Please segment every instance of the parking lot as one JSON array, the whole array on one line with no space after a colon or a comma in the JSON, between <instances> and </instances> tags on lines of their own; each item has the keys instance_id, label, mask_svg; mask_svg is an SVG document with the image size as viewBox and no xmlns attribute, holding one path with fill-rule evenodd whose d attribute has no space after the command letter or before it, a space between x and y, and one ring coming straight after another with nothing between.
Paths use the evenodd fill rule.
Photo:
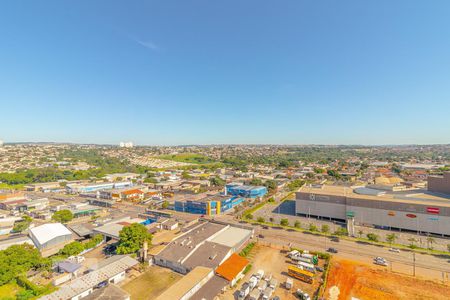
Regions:
<instances>
[{"instance_id":1,"label":"parking lot","mask_svg":"<svg viewBox=\"0 0 450 300\"><path fill-rule=\"evenodd\" d=\"M298 299L295 295L296 289L301 289L306 292L312 297L320 285L320 277L322 273L317 272L317 278L313 284L309 284L288 276L287 271L289 266L295 266L287 255L288 251L277 247L257 243L251 252L248 258L252 266L251 270L239 282L234 289L228 290L223 294L219 295L219 299L228 300L235 300L243 283L248 282L251 276L259 270L264 270L265 274L272 274L272 278L275 278L278 282L277 286L272 296L273 297L277 296L281 299L288 300ZM285 282L288 277L293 279L293 286L289 290L285 288ZM318 265L323 267L324 261L320 260Z\"/></svg>"}]
</instances>

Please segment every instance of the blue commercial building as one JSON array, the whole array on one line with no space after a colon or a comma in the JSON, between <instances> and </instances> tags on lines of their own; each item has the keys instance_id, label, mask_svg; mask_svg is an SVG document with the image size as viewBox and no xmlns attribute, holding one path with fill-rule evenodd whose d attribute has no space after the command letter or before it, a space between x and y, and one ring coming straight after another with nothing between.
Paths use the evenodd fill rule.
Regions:
<instances>
[{"instance_id":1,"label":"blue commercial building","mask_svg":"<svg viewBox=\"0 0 450 300\"><path fill-rule=\"evenodd\" d=\"M226 190L227 194L235 196L238 196L248 198L253 198L262 197L267 194L268 191L266 187L262 186L255 186L241 185L232 183L226 185Z\"/></svg>"},{"instance_id":2,"label":"blue commercial building","mask_svg":"<svg viewBox=\"0 0 450 300\"><path fill-rule=\"evenodd\" d=\"M175 201L174 206L175 211L191 213L196 214L201 214L210 216L213 215L218 215L231 209L244 201L244 197L234 197L219 195L214 195L197 200Z\"/></svg>"}]
</instances>

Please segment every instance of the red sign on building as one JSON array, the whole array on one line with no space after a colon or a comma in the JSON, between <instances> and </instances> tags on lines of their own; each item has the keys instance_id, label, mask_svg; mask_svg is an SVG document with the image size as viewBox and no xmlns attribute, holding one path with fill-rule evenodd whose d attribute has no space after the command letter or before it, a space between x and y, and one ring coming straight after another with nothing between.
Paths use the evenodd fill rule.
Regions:
<instances>
[{"instance_id":1,"label":"red sign on building","mask_svg":"<svg viewBox=\"0 0 450 300\"><path fill-rule=\"evenodd\" d=\"M439 208L435 207L427 207L427 212L431 214L439 214L440 210Z\"/></svg>"},{"instance_id":2,"label":"red sign on building","mask_svg":"<svg viewBox=\"0 0 450 300\"><path fill-rule=\"evenodd\" d=\"M405 215L409 218L415 218L418 217L414 214L407 214Z\"/></svg>"}]
</instances>

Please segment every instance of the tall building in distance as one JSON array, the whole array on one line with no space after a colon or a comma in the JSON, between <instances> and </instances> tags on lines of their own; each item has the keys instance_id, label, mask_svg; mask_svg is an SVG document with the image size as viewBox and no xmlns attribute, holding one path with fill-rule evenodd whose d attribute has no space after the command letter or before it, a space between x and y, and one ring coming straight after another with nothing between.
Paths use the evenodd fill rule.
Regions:
<instances>
[{"instance_id":1,"label":"tall building in distance","mask_svg":"<svg viewBox=\"0 0 450 300\"><path fill-rule=\"evenodd\" d=\"M0 141L0 146L1 148L4 144L4 143L1 139Z\"/></svg>"},{"instance_id":2,"label":"tall building in distance","mask_svg":"<svg viewBox=\"0 0 450 300\"><path fill-rule=\"evenodd\" d=\"M120 142L119 145L121 148L133 148L134 145L133 142Z\"/></svg>"}]
</instances>

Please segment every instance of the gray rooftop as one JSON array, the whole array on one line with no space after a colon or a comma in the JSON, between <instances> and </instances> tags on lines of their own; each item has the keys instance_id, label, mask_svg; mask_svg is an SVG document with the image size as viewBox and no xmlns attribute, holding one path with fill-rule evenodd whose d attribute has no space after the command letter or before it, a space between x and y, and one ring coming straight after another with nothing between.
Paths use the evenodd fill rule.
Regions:
<instances>
[{"instance_id":1,"label":"gray rooftop","mask_svg":"<svg viewBox=\"0 0 450 300\"><path fill-rule=\"evenodd\" d=\"M190 231L181 236L169 244L158 256L166 260L173 261L177 261L181 262L183 260L193 251L195 251L195 247L205 241L212 236L227 227L226 226L218 224L211 223L203 223L199 225L194 226Z\"/></svg>"},{"instance_id":2,"label":"gray rooftop","mask_svg":"<svg viewBox=\"0 0 450 300\"><path fill-rule=\"evenodd\" d=\"M110 284L106 286L106 287L95 290L93 293L82 299L87 300L122 300L129 299L130 295L122 289L114 284Z\"/></svg>"},{"instance_id":3,"label":"gray rooftop","mask_svg":"<svg viewBox=\"0 0 450 300\"><path fill-rule=\"evenodd\" d=\"M214 269L220 265L227 255L230 252L231 248L226 246L215 243L210 242L206 242L198 247L197 250L192 253L183 263L188 269L192 269L197 266L202 266Z\"/></svg>"}]
</instances>

